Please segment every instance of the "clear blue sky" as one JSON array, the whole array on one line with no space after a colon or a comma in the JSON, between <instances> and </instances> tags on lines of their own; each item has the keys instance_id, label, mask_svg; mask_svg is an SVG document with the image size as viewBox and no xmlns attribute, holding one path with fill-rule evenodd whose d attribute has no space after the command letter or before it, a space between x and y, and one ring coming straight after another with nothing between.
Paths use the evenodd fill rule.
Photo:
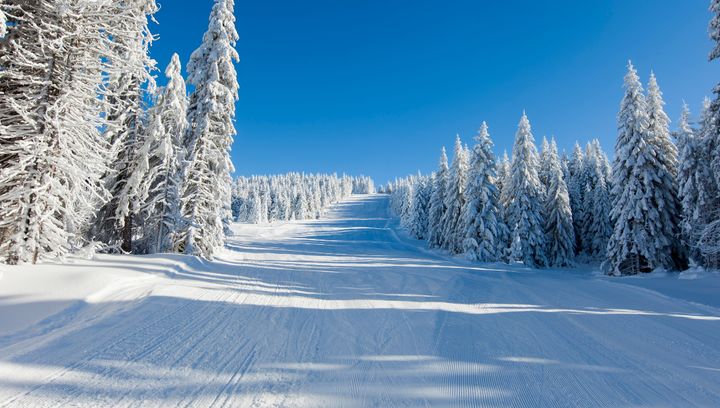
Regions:
<instances>
[{"instance_id":1,"label":"clear blue sky","mask_svg":"<svg viewBox=\"0 0 720 408\"><path fill-rule=\"evenodd\" d=\"M291 171L364 173L383 183L393 177L434 170L441 145L451 150L456 132L469 144L483 119L488 122L498 153L510 148L522 109L527 111L538 143L543 135L555 135L561 149L571 149L573 142L598 138L611 155L616 135L616 116L622 94L622 81L627 60L632 59L644 83L653 68L666 98L668 115L676 121L683 98L697 115L703 99L719 79L717 65L706 62L711 45L707 35L709 0L630 0L496 1L482 0L406 1L384 0L235 0L241 62L238 66L241 98L237 106L237 135L232 155L238 174L264 174ZM163 70L173 52L178 52L184 64L200 43L213 0L163 0L154 30L160 37L151 50Z\"/></svg>"}]
</instances>

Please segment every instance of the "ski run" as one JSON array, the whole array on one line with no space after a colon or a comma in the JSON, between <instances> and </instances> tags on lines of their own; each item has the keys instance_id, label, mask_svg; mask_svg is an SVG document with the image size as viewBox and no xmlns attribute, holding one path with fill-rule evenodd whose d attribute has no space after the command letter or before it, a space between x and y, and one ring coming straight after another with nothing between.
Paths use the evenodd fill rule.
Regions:
<instances>
[{"instance_id":1,"label":"ski run","mask_svg":"<svg viewBox=\"0 0 720 408\"><path fill-rule=\"evenodd\" d=\"M536 270L513 264L475 264L426 249L424 242L411 239L390 213L388 195L355 195L331 207L322 219L256 225L233 224L234 235L213 262L183 255L99 255L93 260L71 258L67 263L4 267L0 287L0 407L51 407L202 406L257 407L425 406L576 407L720 407L720 275L713 273L653 274L620 279L608 277L593 268Z\"/></svg>"}]
</instances>

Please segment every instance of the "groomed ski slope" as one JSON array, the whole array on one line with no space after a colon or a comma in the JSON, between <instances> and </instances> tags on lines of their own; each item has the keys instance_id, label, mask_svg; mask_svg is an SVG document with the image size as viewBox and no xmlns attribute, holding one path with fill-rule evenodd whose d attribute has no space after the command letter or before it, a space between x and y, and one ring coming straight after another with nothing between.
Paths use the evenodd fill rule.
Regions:
<instances>
[{"instance_id":1,"label":"groomed ski slope","mask_svg":"<svg viewBox=\"0 0 720 408\"><path fill-rule=\"evenodd\" d=\"M507 407L720 407L720 283L715 273L687 281L672 275L622 279L601 277L589 270L530 270L519 266L475 265L424 250L423 243L405 238L388 215L386 195L358 196L336 206L321 220L265 226L235 225L237 235L215 262L204 262L181 256L100 256L92 261L76 260L71 265L6 268L0 282L0 321L9 325L0 330L0 406L46 407L207 406L250 407L430 406Z\"/></svg>"}]
</instances>

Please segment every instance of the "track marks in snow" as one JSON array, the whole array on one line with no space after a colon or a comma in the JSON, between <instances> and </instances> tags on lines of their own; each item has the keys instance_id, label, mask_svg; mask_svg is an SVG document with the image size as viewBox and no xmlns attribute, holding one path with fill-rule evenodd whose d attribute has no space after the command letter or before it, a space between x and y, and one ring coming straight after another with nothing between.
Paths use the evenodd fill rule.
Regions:
<instances>
[{"instance_id":1,"label":"track marks in snow","mask_svg":"<svg viewBox=\"0 0 720 408\"><path fill-rule=\"evenodd\" d=\"M325 219L279 225L235 226L237 234L216 262L184 262L182 257L172 258L178 265L177 273L124 289L118 286L99 293L92 304L80 305L23 332L0 339L0 406L35 406L128 407L132 406L293 407L393 406L402 407L499 406L532 407L677 406L720 407L720 311L632 286L576 272L538 271L500 265L477 265L430 251L396 231L396 222L388 217L386 196L359 196L334 206ZM143 300L133 300L133 291L142 291Z\"/></svg>"}]
</instances>

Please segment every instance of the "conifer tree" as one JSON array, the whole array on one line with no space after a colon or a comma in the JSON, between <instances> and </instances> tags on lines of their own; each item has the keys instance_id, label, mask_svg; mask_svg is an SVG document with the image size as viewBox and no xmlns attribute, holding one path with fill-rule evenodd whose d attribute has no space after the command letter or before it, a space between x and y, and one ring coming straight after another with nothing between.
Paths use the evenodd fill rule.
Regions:
<instances>
[{"instance_id":1,"label":"conifer tree","mask_svg":"<svg viewBox=\"0 0 720 408\"><path fill-rule=\"evenodd\" d=\"M547 265L545 250L546 243L543 225L543 202L542 187L538 175L538 156L528 117L523 113L516 135L513 151L511 166L511 178L508 187L508 198L507 215L509 227L513 232L514 241L513 245L520 245L520 249L516 248L513 252L516 259L531 267L541 267Z\"/></svg>"},{"instance_id":2,"label":"conifer tree","mask_svg":"<svg viewBox=\"0 0 720 408\"><path fill-rule=\"evenodd\" d=\"M660 204L658 209L660 217L660 230L657 232L669 242L670 254L665 254L665 259L662 264L666 268L674 270L683 270L688 267L687 250L682 244L680 227L681 223L682 206L678 194L678 187L676 179L677 173L677 149L672 141L669 126L670 120L664 110L664 102L655 75L651 72L648 84L647 100L649 121L648 130L651 140L656 146L657 174L661 181L661 189L656 193L662 193Z\"/></svg>"},{"instance_id":3,"label":"conifer tree","mask_svg":"<svg viewBox=\"0 0 720 408\"><path fill-rule=\"evenodd\" d=\"M466 201L463 210L461 219L464 233L463 250L469 259L484 262L495 262L501 260L504 255L504 248L508 239L508 232L503 220L499 192L494 182L496 178L496 162L492 151L493 145L488 130L487 124L483 122L475 139L476 143L471 153L469 165L467 187L465 194Z\"/></svg>"},{"instance_id":4,"label":"conifer tree","mask_svg":"<svg viewBox=\"0 0 720 408\"><path fill-rule=\"evenodd\" d=\"M575 246L576 254L580 253L582 248L582 221L584 217L584 194L586 185L585 172L585 157L579 144L575 143L572 155L568 164L568 174L567 185L570 201L571 209L573 216L573 223L576 241Z\"/></svg>"},{"instance_id":5,"label":"conifer tree","mask_svg":"<svg viewBox=\"0 0 720 408\"><path fill-rule=\"evenodd\" d=\"M558 267L571 266L575 253L574 247L575 241L572 215L567 188L564 180L558 156L556 143L553 139L549 146L546 158L548 185L545 202L545 230L547 242L547 249L548 265Z\"/></svg>"},{"instance_id":6,"label":"conifer tree","mask_svg":"<svg viewBox=\"0 0 720 408\"><path fill-rule=\"evenodd\" d=\"M660 144L656 139L662 126L659 113L657 100L653 101L654 106L649 108L640 81L632 64L628 62L628 72L625 77L625 92L618 117L619 131L613 167L613 206L611 217L614 228L608 247L607 271L612 274L633 274L650 271L658 267L677 268L681 260L675 250L677 237L668 232L668 226L662 224L672 220L672 215L666 213L673 207L672 186L674 181L670 173L658 157L661 153Z\"/></svg>"},{"instance_id":7,"label":"conifer tree","mask_svg":"<svg viewBox=\"0 0 720 408\"><path fill-rule=\"evenodd\" d=\"M459 135L458 135L455 142L454 157L451 168L445 196L445 211L442 220L443 248L454 254L462 254L464 234L461 219L462 213L462 209L465 203L465 191L467 180L468 165L466 151L461 142Z\"/></svg>"},{"instance_id":8,"label":"conifer tree","mask_svg":"<svg viewBox=\"0 0 720 408\"><path fill-rule=\"evenodd\" d=\"M445 201L447 187L449 180L449 172L447 155L443 146L441 153L438 170L436 174L430 201L429 225L428 238L428 246L431 248L439 248L443 246L443 221L446 210Z\"/></svg>"},{"instance_id":9,"label":"conifer tree","mask_svg":"<svg viewBox=\"0 0 720 408\"><path fill-rule=\"evenodd\" d=\"M104 153L108 148L97 131L104 124L100 116L99 96L104 68L101 58L108 53L106 5L93 2L63 2L49 1L7 1L0 3L4 18L11 21L0 25L10 31L0 43L0 164L0 262L15 263L36 262L43 259L59 257L86 243L85 238L88 223L98 203L107 197L98 177L106 171Z\"/></svg>"},{"instance_id":10,"label":"conifer tree","mask_svg":"<svg viewBox=\"0 0 720 408\"><path fill-rule=\"evenodd\" d=\"M418 239L426 239L428 234L429 218L429 206L432 189L432 177L419 177L414 188L414 194L412 202L413 207L411 212L412 218L410 225L410 232L412 236Z\"/></svg>"},{"instance_id":11,"label":"conifer tree","mask_svg":"<svg viewBox=\"0 0 720 408\"><path fill-rule=\"evenodd\" d=\"M143 221L141 251L151 253L171 251L174 234L180 222L179 205L179 191L182 185L182 164L186 155L182 143L182 136L187 128L186 112L187 108L186 86L181 71L179 56L174 54L165 72L168 82L161 91L151 111L145 140L138 156L140 162L133 177L138 178L138 184L142 186L136 198L140 203L139 212Z\"/></svg>"},{"instance_id":12,"label":"conifer tree","mask_svg":"<svg viewBox=\"0 0 720 408\"><path fill-rule=\"evenodd\" d=\"M104 136L111 145L108 159L110 170L104 174L103 179L111 197L99 210L93 228L94 238L108 245L108 249L131 252L134 235L134 222L140 207L139 196L144 187L141 178L132 178L141 162L138 158L139 151L144 142L145 105L144 101L148 93L154 93L155 82L152 73L156 63L149 55L149 49L154 39L149 29L149 20L158 9L155 0L129 0L111 3L112 21L108 34L113 38L112 51L108 59L114 69L109 78L106 105L107 125Z\"/></svg>"},{"instance_id":13,"label":"conifer tree","mask_svg":"<svg viewBox=\"0 0 720 408\"><path fill-rule=\"evenodd\" d=\"M235 103L238 99L238 83L234 62L240 61L235 48L238 36L235 26L234 0L216 0L211 13L208 30L204 35L202 45L192 54L188 67L188 81L194 88L188 108L188 130L185 136L185 144L189 152L186 177L181 196L181 212L186 224L176 240L176 246L185 253L212 259L215 250L223 246L227 224L230 220L231 174L234 170L230 157L230 149L236 132L234 127Z\"/></svg>"}]
</instances>

